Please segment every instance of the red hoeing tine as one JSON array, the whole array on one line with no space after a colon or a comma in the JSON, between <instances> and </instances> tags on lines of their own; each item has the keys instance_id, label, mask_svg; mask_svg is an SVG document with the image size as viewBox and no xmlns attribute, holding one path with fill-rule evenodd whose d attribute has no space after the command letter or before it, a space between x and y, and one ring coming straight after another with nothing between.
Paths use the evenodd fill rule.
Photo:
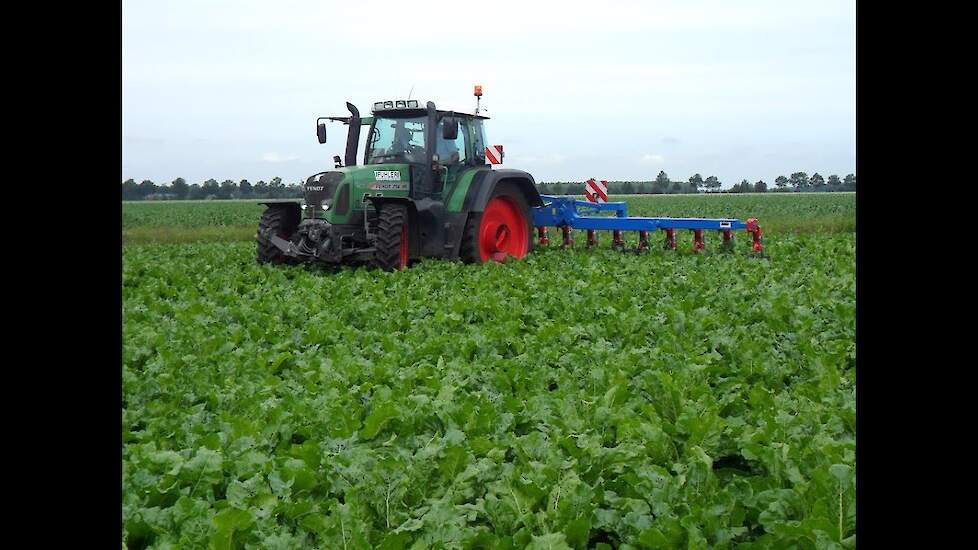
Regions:
<instances>
[{"instance_id":1,"label":"red hoeing tine","mask_svg":"<svg viewBox=\"0 0 978 550\"><path fill-rule=\"evenodd\" d=\"M746 230L751 233L753 238L752 249L756 252L760 252L763 250L762 239L762 232L760 227L756 218L751 218L747 220L746 226L747 224Z\"/></svg>"},{"instance_id":2,"label":"red hoeing tine","mask_svg":"<svg viewBox=\"0 0 978 550\"><path fill-rule=\"evenodd\" d=\"M587 247L590 248L597 244L597 242L594 230L588 229L587 232Z\"/></svg>"},{"instance_id":3,"label":"red hoeing tine","mask_svg":"<svg viewBox=\"0 0 978 550\"><path fill-rule=\"evenodd\" d=\"M568 246L572 246L573 240L571 234L571 228L566 225L562 225L563 241L563 246L567 247Z\"/></svg>"},{"instance_id":4,"label":"red hoeing tine","mask_svg":"<svg viewBox=\"0 0 978 550\"><path fill-rule=\"evenodd\" d=\"M547 234L547 230L546 226L538 226L537 228L538 232L539 244L543 246L549 245L549 240Z\"/></svg>"},{"instance_id":5,"label":"red hoeing tine","mask_svg":"<svg viewBox=\"0 0 978 550\"><path fill-rule=\"evenodd\" d=\"M666 239L664 248L674 250L677 248L674 229L669 228L664 229L666 235Z\"/></svg>"},{"instance_id":6,"label":"red hoeing tine","mask_svg":"<svg viewBox=\"0 0 978 550\"><path fill-rule=\"evenodd\" d=\"M648 249L649 245L648 244L648 231L640 230L639 233L639 241L638 250L640 251Z\"/></svg>"},{"instance_id":7,"label":"red hoeing tine","mask_svg":"<svg viewBox=\"0 0 978 550\"><path fill-rule=\"evenodd\" d=\"M723 246L728 247L732 246L732 231L728 229L724 229L726 230L722 230L723 238Z\"/></svg>"},{"instance_id":8,"label":"red hoeing tine","mask_svg":"<svg viewBox=\"0 0 978 550\"><path fill-rule=\"evenodd\" d=\"M621 248L625 245L622 240L621 230L613 230L613 239L612 248Z\"/></svg>"},{"instance_id":9,"label":"red hoeing tine","mask_svg":"<svg viewBox=\"0 0 978 550\"><path fill-rule=\"evenodd\" d=\"M703 231L700 229L693 229L694 237L694 242L693 251L695 252L706 247L703 240Z\"/></svg>"}]
</instances>

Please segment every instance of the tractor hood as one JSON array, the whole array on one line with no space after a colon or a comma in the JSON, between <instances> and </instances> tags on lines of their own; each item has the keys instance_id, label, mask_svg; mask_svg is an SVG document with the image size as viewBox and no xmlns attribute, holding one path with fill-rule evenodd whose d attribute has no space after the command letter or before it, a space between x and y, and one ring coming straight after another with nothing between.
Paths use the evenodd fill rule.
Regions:
<instances>
[{"instance_id":1,"label":"tractor hood","mask_svg":"<svg viewBox=\"0 0 978 550\"><path fill-rule=\"evenodd\" d=\"M332 204L337 189L343 180L345 175L340 171L331 171L315 175L308 178L304 185L303 191L307 217L313 218L317 217L317 213L329 208Z\"/></svg>"},{"instance_id":2,"label":"tractor hood","mask_svg":"<svg viewBox=\"0 0 978 550\"><path fill-rule=\"evenodd\" d=\"M350 210L363 210L363 203L368 196L397 197L408 197L410 192L411 166L406 163L382 164L349 166L313 175L304 183L304 201L306 206L305 217L316 218L324 216L331 223L347 223Z\"/></svg>"}]
</instances>

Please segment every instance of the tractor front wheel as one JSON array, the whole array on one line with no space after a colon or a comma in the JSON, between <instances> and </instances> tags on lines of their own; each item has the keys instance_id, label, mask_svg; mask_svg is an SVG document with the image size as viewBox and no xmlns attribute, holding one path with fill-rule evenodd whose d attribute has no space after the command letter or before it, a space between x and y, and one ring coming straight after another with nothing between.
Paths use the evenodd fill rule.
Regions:
<instances>
[{"instance_id":1,"label":"tractor front wheel","mask_svg":"<svg viewBox=\"0 0 978 550\"><path fill-rule=\"evenodd\" d=\"M509 182L500 182L495 188L492 195L483 212L471 215L463 232L460 254L463 260L468 263L477 263L492 260L501 262L510 257L521 259L532 249L532 235L528 203L519 187Z\"/></svg>"},{"instance_id":2,"label":"tractor front wheel","mask_svg":"<svg viewBox=\"0 0 978 550\"><path fill-rule=\"evenodd\" d=\"M257 244L257 263L287 264L294 263L292 259L284 255L281 250L272 243L269 235L274 234L285 240L291 240L297 228L297 221L294 214L285 208L277 207L267 207L260 218L258 231L256 236Z\"/></svg>"},{"instance_id":3,"label":"tractor front wheel","mask_svg":"<svg viewBox=\"0 0 978 550\"><path fill-rule=\"evenodd\" d=\"M374 257L372 262L374 266L386 271L393 271L402 270L407 267L409 259L409 217L407 207L400 204L382 204L379 211Z\"/></svg>"}]
</instances>

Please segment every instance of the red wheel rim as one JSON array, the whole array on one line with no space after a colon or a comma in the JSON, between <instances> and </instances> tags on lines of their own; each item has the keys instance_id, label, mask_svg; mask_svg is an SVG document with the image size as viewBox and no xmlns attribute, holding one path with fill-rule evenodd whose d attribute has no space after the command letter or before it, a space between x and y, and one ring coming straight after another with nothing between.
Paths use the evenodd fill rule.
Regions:
<instances>
[{"instance_id":1,"label":"red wheel rim","mask_svg":"<svg viewBox=\"0 0 978 550\"><path fill-rule=\"evenodd\" d=\"M528 226L524 213L513 199L505 196L499 196L492 199L486 207L482 215L479 233L479 248L481 261L485 262L490 259L501 262L509 256L522 259L528 252Z\"/></svg>"},{"instance_id":2,"label":"red wheel rim","mask_svg":"<svg viewBox=\"0 0 978 550\"><path fill-rule=\"evenodd\" d=\"M409 253L408 240L408 228L407 224L403 224L401 228L400 244L400 248L399 269L402 270L407 266Z\"/></svg>"}]
</instances>

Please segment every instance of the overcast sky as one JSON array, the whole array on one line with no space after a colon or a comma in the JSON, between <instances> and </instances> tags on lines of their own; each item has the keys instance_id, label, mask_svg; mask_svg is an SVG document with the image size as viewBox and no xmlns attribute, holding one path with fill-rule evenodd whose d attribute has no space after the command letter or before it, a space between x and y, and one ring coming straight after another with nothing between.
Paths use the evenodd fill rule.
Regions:
<instances>
[{"instance_id":1,"label":"overcast sky","mask_svg":"<svg viewBox=\"0 0 978 550\"><path fill-rule=\"evenodd\" d=\"M332 123L327 145L319 145L315 136L315 117L347 114L344 101L352 101L366 116L373 101L408 97L433 102L441 109L474 110L473 84L483 85L488 141L506 147L506 167L525 169L539 181L599 179L650 180L662 169L675 181L696 173L718 176L726 188L742 179L767 181L797 171L844 175L855 172L855 1L685 1L519 2L263 1L175 1L123 0L123 178L168 182L179 176L195 184L209 178L258 181L278 176L290 183L332 166L332 155L343 155L346 127Z\"/></svg>"}]
</instances>

